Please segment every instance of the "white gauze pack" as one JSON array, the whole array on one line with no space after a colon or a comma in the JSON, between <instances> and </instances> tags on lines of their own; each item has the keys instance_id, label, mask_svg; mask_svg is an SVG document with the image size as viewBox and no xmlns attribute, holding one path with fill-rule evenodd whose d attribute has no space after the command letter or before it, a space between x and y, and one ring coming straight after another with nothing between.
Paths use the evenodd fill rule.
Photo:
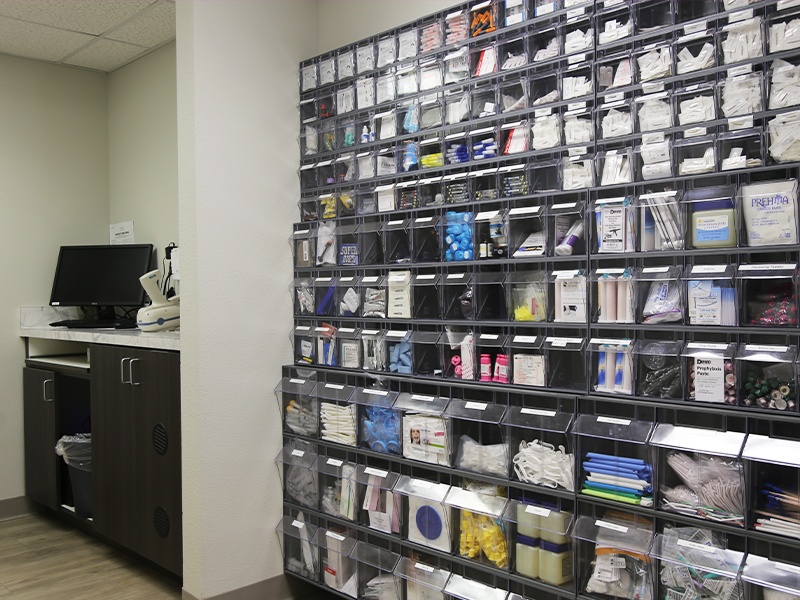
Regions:
<instances>
[{"instance_id":1,"label":"white gauze pack","mask_svg":"<svg viewBox=\"0 0 800 600\"><path fill-rule=\"evenodd\" d=\"M742 190L743 215L748 238L748 246L759 246L793 244L797 243L796 209L797 197L797 181L792 179L743 185Z\"/></svg>"}]
</instances>

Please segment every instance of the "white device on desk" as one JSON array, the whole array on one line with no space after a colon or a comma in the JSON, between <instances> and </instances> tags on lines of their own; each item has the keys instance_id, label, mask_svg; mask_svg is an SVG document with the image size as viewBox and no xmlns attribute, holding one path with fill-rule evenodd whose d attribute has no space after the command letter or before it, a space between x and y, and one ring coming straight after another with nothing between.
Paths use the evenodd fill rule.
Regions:
<instances>
[{"instance_id":1,"label":"white device on desk","mask_svg":"<svg viewBox=\"0 0 800 600\"><path fill-rule=\"evenodd\" d=\"M160 290L157 282L160 271L156 269L140 277L139 281L151 300L151 304L140 309L137 314L137 325L142 331L149 332L176 329L180 324L180 312L179 295L167 299Z\"/></svg>"}]
</instances>

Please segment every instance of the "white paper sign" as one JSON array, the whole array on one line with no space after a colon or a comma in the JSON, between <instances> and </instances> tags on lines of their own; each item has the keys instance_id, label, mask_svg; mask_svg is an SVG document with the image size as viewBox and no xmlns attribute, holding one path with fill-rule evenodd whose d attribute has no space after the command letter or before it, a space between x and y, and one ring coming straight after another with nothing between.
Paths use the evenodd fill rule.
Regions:
<instances>
[{"instance_id":1,"label":"white paper sign","mask_svg":"<svg viewBox=\"0 0 800 600\"><path fill-rule=\"evenodd\" d=\"M131 244L135 243L134 234L134 221L132 220L111 224L109 227L110 245L114 245Z\"/></svg>"}]
</instances>

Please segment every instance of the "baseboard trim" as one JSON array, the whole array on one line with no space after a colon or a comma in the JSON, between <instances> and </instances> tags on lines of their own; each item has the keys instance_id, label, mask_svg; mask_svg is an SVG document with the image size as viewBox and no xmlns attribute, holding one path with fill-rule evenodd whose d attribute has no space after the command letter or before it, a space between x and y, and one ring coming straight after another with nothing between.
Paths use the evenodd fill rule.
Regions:
<instances>
[{"instance_id":1,"label":"baseboard trim","mask_svg":"<svg viewBox=\"0 0 800 600\"><path fill-rule=\"evenodd\" d=\"M0 521L13 519L29 515L34 513L33 503L24 496L4 500L0 500Z\"/></svg>"},{"instance_id":2,"label":"baseboard trim","mask_svg":"<svg viewBox=\"0 0 800 600\"><path fill-rule=\"evenodd\" d=\"M295 600L312 594L319 589L295 578L282 575L265 580L215 596L206 598L206 600L263 600L267 597L271 600ZM182 593L182 600L204 600L196 597L184 589Z\"/></svg>"}]
</instances>

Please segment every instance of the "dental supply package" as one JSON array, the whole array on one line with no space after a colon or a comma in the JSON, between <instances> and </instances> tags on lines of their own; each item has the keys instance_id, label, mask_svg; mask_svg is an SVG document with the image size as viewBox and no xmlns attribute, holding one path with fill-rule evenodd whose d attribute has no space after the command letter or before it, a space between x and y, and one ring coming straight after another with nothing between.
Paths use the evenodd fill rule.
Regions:
<instances>
[{"instance_id":1,"label":"dental supply package","mask_svg":"<svg viewBox=\"0 0 800 600\"><path fill-rule=\"evenodd\" d=\"M794 244L798 243L797 228L797 179L784 180L746 184L741 187L743 215L749 246L761 246Z\"/></svg>"}]
</instances>

